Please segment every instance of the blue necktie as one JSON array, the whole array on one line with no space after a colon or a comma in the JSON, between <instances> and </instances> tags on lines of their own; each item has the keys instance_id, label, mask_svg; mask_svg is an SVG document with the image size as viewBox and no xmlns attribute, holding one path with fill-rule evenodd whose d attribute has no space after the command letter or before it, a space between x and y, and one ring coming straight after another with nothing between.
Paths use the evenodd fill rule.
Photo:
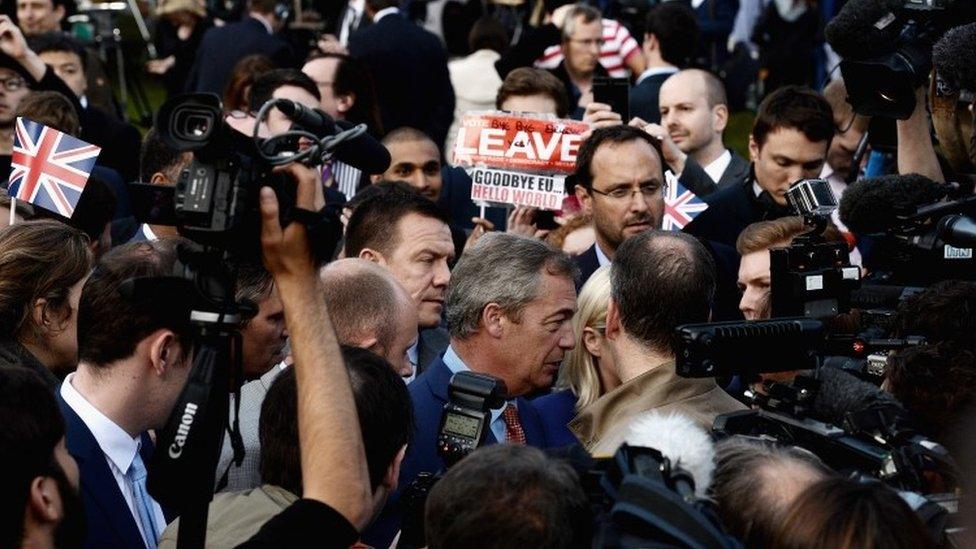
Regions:
<instances>
[{"instance_id":1,"label":"blue necktie","mask_svg":"<svg viewBox=\"0 0 976 549\"><path fill-rule=\"evenodd\" d=\"M147 471L140 455L137 451L128 471L127 476L132 484L134 503L141 523L144 542L149 549L155 549L158 544L158 533L152 498L148 493L146 483Z\"/></svg>"}]
</instances>

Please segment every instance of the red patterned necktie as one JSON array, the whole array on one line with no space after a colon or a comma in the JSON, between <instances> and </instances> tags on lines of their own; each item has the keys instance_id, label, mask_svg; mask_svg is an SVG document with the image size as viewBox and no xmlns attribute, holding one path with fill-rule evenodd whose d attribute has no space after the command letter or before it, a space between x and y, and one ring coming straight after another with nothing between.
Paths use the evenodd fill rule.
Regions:
<instances>
[{"instance_id":1,"label":"red patterned necktie","mask_svg":"<svg viewBox=\"0 0 976 549\"><path fill-rule=\"evenodd\" d=\"M518 411L514 404L508 403L502 414L502 418L506 426L506 430L507 442L515 444L526 444L526 439L524 430L519 420Z\"/></svg>"}]
</instances>

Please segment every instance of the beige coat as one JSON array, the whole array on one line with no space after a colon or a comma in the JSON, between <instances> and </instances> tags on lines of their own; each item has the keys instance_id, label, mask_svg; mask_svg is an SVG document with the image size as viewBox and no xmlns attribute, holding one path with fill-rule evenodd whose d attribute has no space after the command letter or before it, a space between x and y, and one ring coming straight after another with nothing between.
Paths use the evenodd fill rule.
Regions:
<instances>
[{"instance_id":1,"label":"beige coat","mask_svg":"<svg viewBox=\"0 0 976 549\"><path fill-rule=\"evenodd\" d=\"M716 416L724 413L746 409L744 405L733 398L720 388L712 378L700 379L682 378L676 374L674 360L660 365L607 393L581 411L567 426L594 457L604 457L612 455L623 442L627 434L630 421L643 412L653 410L665 413L676 412L686 415L706 429L710 429Z\"/></svg>"},{"instance_id":2,"label":"beige coat","mask_svg":"<svg viewBox=\"0 0 976 549\"><path fill-rule=\"evenodd\" d=\"M462 116L469 111L477 111L494 110L496 95L503 82L493 64L501 57L498 53L492 50L482 49L463 58L450 61L448 67L451 81L456 97L454 119L446 140L444 153L448 163L452 163L454 145Z\"/></svg>"}]
</instances>

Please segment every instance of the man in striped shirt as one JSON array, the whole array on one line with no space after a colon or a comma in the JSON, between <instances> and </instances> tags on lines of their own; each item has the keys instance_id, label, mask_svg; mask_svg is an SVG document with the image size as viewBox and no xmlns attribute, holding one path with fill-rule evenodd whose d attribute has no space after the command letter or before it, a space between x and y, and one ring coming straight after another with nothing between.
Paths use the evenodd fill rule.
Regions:
<instances>
[{"instance_id":1,"label":"man in striped shirt","mask_svg":"<svg viewBox=\"0 0 976 549\"><path fill-rule=\"evenodd\" d=\"M641 74L645 69L646 63L637 42L623 25L615 20L603 18L602 23L602 37L603 43L600 49L600 63L612 77L630 77ZM535 63L536 68L555 69L563 61L564 57L561 46L554 45L547 48L542 56Z\"/></svg>"}]
</instances>

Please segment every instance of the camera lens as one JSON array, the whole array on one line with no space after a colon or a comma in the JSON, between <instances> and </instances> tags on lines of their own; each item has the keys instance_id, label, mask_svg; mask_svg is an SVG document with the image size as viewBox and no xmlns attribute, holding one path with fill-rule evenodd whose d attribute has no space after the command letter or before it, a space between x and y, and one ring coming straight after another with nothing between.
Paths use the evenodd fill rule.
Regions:
<instances>
[{"instance_id":1,"label":"camera lens","mask_svg":"<svg viewBox=\"0 0 976 549\"><path fill-rule=\"evenodd\" d=\"M214 126L214 117L212 112L190 107L178 111L173 114L174 124L174 134L181 139L194 142L205 141L209 136Z\"/></svg>"}]
</instances>

